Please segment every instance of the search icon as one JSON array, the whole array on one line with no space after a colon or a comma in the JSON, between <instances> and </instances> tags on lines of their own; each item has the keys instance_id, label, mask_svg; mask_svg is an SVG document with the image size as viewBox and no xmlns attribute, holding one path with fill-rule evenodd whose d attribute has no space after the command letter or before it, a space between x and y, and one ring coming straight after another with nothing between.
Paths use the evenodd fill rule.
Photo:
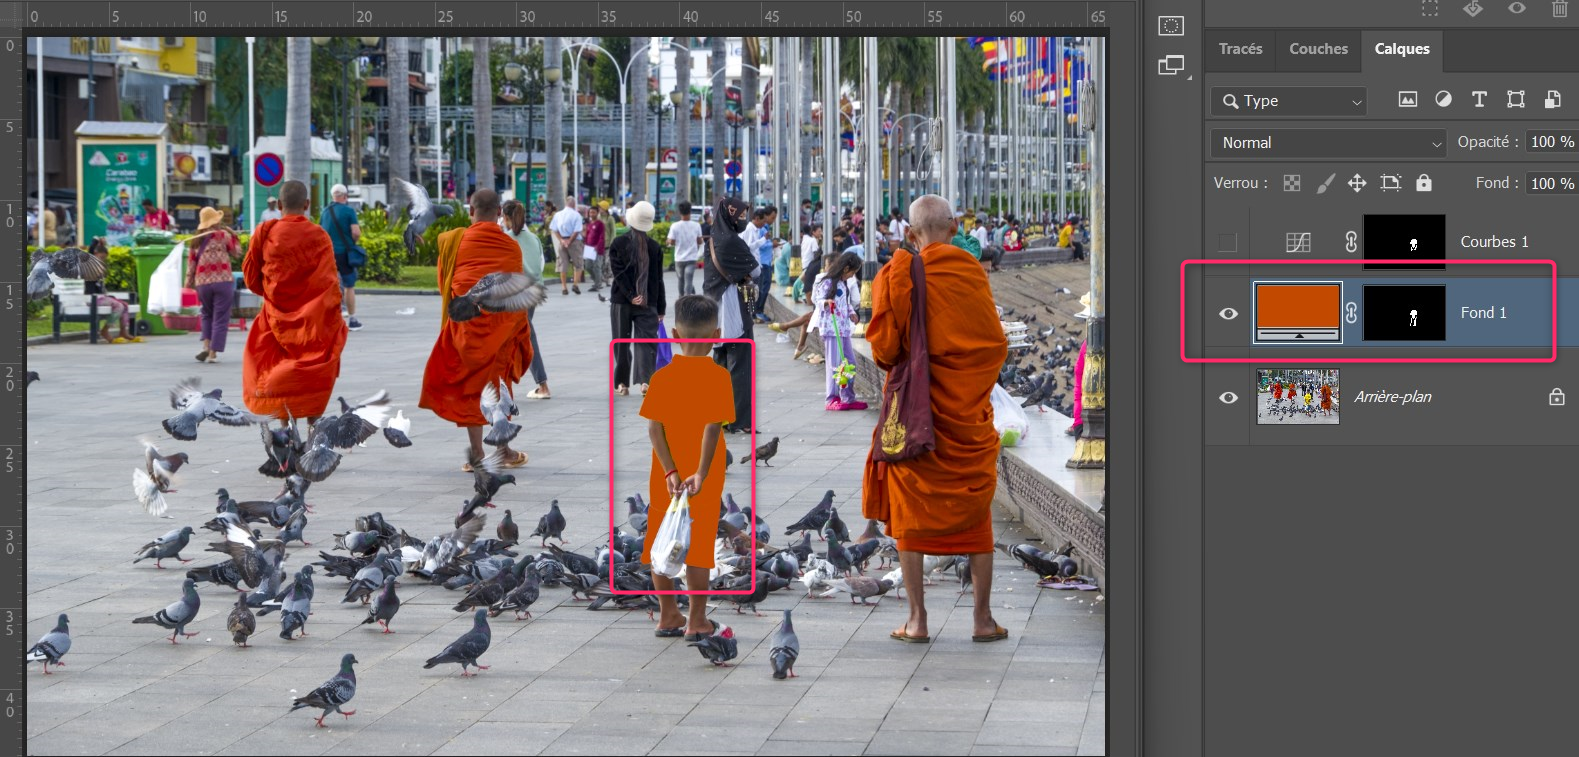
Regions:
<instances>
[{"instance_id":1,"label":"search icon","mask_svg":"<svg viewBox=\"0 0 1579 757\"><path fill-rule=\"evenodd\" d=\"M1222 100L1225 105L1238 111L1239 108L1235 94L1230 93L1224 95Z\"/></svg>"}]
</instances>

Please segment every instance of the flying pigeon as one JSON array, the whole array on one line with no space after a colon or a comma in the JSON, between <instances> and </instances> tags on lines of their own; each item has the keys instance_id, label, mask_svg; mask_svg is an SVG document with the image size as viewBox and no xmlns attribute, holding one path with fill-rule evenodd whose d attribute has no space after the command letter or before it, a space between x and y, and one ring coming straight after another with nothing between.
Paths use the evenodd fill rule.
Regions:
<instances>
[{"instance_id":1,"label":"flying pigeon","mask_svg":"<svg viewBox=\"0 0 1579 757\"><path fill-rule=\"evenodd\" d=\"M764 465L771 466L768 461L777 454L779 443L779 437L773 437L770 441L758 447L755 454L754 459L749 457L741 461L740 465L745 465L749 463L753 460L759 461Z\"/></svg>"},{"instance_id":2,"label":"flying pigeon","mask_svg":"<svg viewBox=\"0 0 1579 757\"><path fill-rule=\"evenodd\" d=\"M170 390L170 399L172 408L181 412L161 422L163 427L174 438L184 441L195 441L198 425L204 420L213 420L226 426L245 426L260 421L261 417L235 408L222 401L222 389L217 388L205 393L200 390L200 378L190 377Z\"/></svg>"},{"instance_id":3,"label":"flying pigeon","mask_svg":"<svg viewBox=\"0 0 1579 757\"><path fill-rule=\"evenodd\" d=\"M372 601L367 618L363 620L362 624L377 623L383 627L382 633L386 634L395 633L389 629L388 623L400 609L400 601L394 590L396 576L390 575L384 578L382 588Z\"/></svg>"},{"instance_id":4,"label":"flying pigeon","mask_svg":"<svg viewBox=\"0 0 1579 757\"><path fill-rule=\"evenodd\" d=\"M40 380L39 372L29 370L26 373L26 384L30 386L33 383Z\"/></svg>"},{"instance_id":5,"label":"flying pigeon","mask_svg":"<svg viewBox=\"0 0 1579 757\"><path fill-rule=\"evenodd\" d=\"M106 275L106 266L90 253L75 247L68 247L53 253L35 252L31 258L32 268L26 283L26 291L29 299L38 300L48 296L54 286L50 275L63 279L81 279L85 281L101 281Z\"/></svg>"},{"instance_id":6,"label":"flying pigeon","mask_svg":"<svg viewBox=\"0 0 1579 757\"><path fill-rule=\"evenodd\" d=\"M477 540L486 522L486 516L480 516L470 520L448 533L430 540L425 544L420 553L419 566L413 571L420 576L431 579L453 568L453 563Z\"/></svg>"},{"instance_id":7,"label":"flying pigeon","mask_svg":"<svg viewBox=\"0 0 1579 757\"><path fill-rule=\"evenodd\" d=\"M280 428L272 428L267 420L262 420L260 424L262 440L269 459L257 469L263 475L278 478L284 478L298 473L297 461L305 451L305 445L293 420L288 424L282 424Z\"/></svg>"},{"instance_id":8,"label":"flying pigeon","mask_svg":"<svg viewBox=\"0 0 1579 757\"><path fill-rule=\"evenodd\" d=\"M557 499L552 501L549 512L540 517L536 528L528 537L542 537L539 544L546 547L546 538L554 538L564 544L562 533L566 526L565 518L559 507Z\"/></svg>"},{"instance_id":9,"label":"flying pigeon","mask_svg":"<svg viewBox=\"0 0 1579 757\"><path fill-rule=\"evenodd\" d=\"M227 618L227 631L232 634L233 643L240 647L248 647L247 639L256 631L256 619L251 610L246 606L246 595L239 595L235 606Z\"/></svg>"},{"instance_id":10,"label":"flying pigeon","mask_svg":"<svg viewBox=\"0 0 1579 757\"><path fill-rule=\"evenodd\" d=\"M188 459L187 453L178 453L167 456L161 456L157 447L150 442L144 441L145 451L145 466L141 469L133 469L133 491L145 511L151 515L164 517L167 507L163 494L174 492L173 483L173 476Z\"/></svg>"},{"instance_id":11,"label":"flying pigeon","mask_svg":"<svg viewBox=\"0 0 1579 757\"><path fill-rule=\"evenodd\" d=\"M407 199L409 219L403 238L409 255L414 259L425 232L438 217L446 217L454 213L454 208L446 204L433 204L424 186L411 183L397 177L392 180L396 191Z\"/></svg>"},{"instance_id":12,"label":"flying pigeon","mask_svg":"<svg viewBox=\"0 0 1579 757\"><path fill-rule=\"evenodd\" d=\"M490 667L482 665L477 661L489 648L491 641L491 632L487 620L487 609L477 609L474 615L474 624L472 629L447 646L440 654L426 661L423 669L430 669L440 664L449 663L459 663L462 667L462 678L474 675L468 672L469 666L475 666L480 670L486 670Z\"/></svg>"},{"instance_id":13,"label":"flying pigeon","mask_svg":"<svg viewBox=\"0 0 1579 757\"><path fill-rule=\"evenodd\" d=\"M698 649L702 656L717 667L730 667L728 660L734 659L738 654L738 645L732 629L728 626L723 626L715 630L715 633L687 645Z\"/></svg>"},{"instance_id":14,"label":"flying pigeon","mask_svg":"<svg viewBox=\"0 0 1579 757\"><path fill-rule=\"evenodd\" d=\"M352 666L359 662L353 654L347 653L342 657L339 673L305 696L293 700L291 712L306 708L317 708L323 712L316 720L318 727L325 727L323 721L331 710L348 718L355 714L357 710L345 711L340 708L355 696L357 686L356 677Z\"/></svg>"},{"instance_id":15,"label":"flying pigeon","mask_svg":"<svg viewBox=\"0 0 1579 757\"><path fill-rule=\"evenodd\" d=\"M774 679L783 680L789 677L799 677L792 671L800 650L798 637L792 626L791 609L784 609L783 614L783 621L772 637L769 657Z\"/></svg>"},{"instance_id":16,"label":"flying pigeon","mask_svg":"<svg viewBox=\"0 0 1579 757\"><path fill-rule=\"evenodd\" d=\"M183 559L179 557L179 552L187 546L194 531L193 527L187 526L181 529L171 531L140 548L137 552L137 557L133 562L134 564L144 559L155 559L157 568L162 569L160 562L164 559L176 559L184 564L193 561L189 559Z\"/></svg>"},{"instance_id":17,"label":"flying pigeon","mask_svg":"<svg viewBox=\"0 0 1579 757\"><path fill-rule=\"evenodd\" d=\"M58 616L57 625L26 652L25 662L39 661L43 663L43 674L52 675L48 669L50 664L65 666L61 660L71 647L67 615L63 613Z\"/></svg>"},{"instance_id":18,"label":"flying pigeon","mask_svg":"<svg viewBox=\"0 0 1579 757\"><path fill-rule=\"evenodd\" d=\"M173 631L170 642L177 645L176 636L184 636L190 638L198 633L184 633L185 626L194 619L200 607L201 600L195 589L195 582L190 578L186 578L182 586L182 597L151 616L135 618L132 622L136 624L155 624Z\"/></svg>"},{"instance_id":19,"label":"flying pigeon","mask_svg":"<svg viewBox=\"0 0 1579 757\"><path fill-rule=\"evenodd\" d=\"M489 382L482 390L480 402L481 413L486 420L488 430L483 440L487 444L494 446L506 445L518 435L522 427L509 421L509 417L520 412L512 399L499 383Z\"/></svg>"},{"instance_id":20,"label":"flying pigeon","mask_svg":"<svg viewBox=\"0 0 1579 757\"><path fill-rule=\"evenodd\" d=\"M465 322L484 314L495 312L523 312L541 305L546 298L544 287L528 274L516 272L497 272L483 275L466 294L451 299L448 311L450 321Z\"/></svg>"},{"instance_id":21,"label":"flying pigeon","mask_svg":"<svg viewBox=\"0 0 1579 757\"><path fill-rule=\"evenodd\" d=\"M397 410L396 414L388 419L382 431L387 441L394 447L401 448L413 446L409 437L411 426L411 421L403 415L403 410Z\"/></svg>"}]
</instances>

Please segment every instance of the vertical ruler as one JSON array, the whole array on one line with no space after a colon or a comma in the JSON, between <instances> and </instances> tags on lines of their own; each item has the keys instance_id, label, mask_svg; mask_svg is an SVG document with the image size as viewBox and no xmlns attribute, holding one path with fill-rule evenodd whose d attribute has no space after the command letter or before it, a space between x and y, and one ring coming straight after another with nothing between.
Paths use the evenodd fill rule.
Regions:
<instances>
[{"instance_id":1,"label":"vertical ruler","mask_svg":"<svg viewBox=\"0 0 1579 757\"><path fill-rule=\"evenodd\" d=\"M0 239L8 254L0 267L0 332L11 336L0 339L0 641L0 655L20 660L29 645L25 612L25 500L26 360L25 356L26 304L25 287L27 230L28 144L30 106L37 94L26 91L28 56L21 16L23 9L21 2L0 2L0 167ZM0 744L15 744L9 753L26 754L26 719L23 683L26 665L5 667L0 673Z\"/></svg>"}]
</instances>

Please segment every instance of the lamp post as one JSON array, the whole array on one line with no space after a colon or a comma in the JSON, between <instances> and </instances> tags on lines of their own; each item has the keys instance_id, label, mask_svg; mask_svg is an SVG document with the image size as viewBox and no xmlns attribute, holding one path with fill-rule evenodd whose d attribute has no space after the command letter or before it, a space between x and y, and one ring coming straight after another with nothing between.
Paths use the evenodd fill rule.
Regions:
<instances>
[{"instance_id":1,"label":"lamp post","mask_svg":"<svg viewBox=\"0 0 1579 757\"><path fill-rule=\"evenodd\" d=\"M656 126L654 153L655 157L656 175L654 198L654 205L660 220L664 218L665 210L663 205L662 180L663 161L662 142L662 115L671 112L671 106L664 98L660 97L655 102L649 101L647 110L655 116ZM671 93L669 100L673 100L677 93Z\"/></svg>"},{"instance_id":2,"label":"lamp post","mask_svg":"<svg viewBox=\"0 0 1579 757\"><path fill-rule=\"evenodd\" d=\"M248 86L247 95L247 116L249 144L247 154L247 175L246 180L248 188L246 203L246 217L245 226L250 232L256 225L257 212L256 207L256 190L257 182L255 173L256 159L255 109L256 111L254 53L256 40L256 36L247 36L245 40L247 51Z\"/></svg>"},{"instance_id":3,"label":"lamp post","mask_svg":"<svg viewBox=\"0 0 1579 757\"><path fill-rule=\"evenodd\" d=\"M313 37L312 42L341 64L342 71L341 84L337 106L339 121L336 131L337 142L341 152L342 174L341 184L351 185L349 170L348 154L351 147L347 133L350 118L349 65L353 61L369 55L379 42L378 36L356 38L356 43L349 42L350 38L330 37Z\"/></svg>"},{"instance_id":4,"label":"lamp post","mask_svg":"<svg viewBox=\"0 0 1579 757\"><path fill-rule=\"evenodd\" d=\"M627 79L629 72L629 63L622 67L617 58L605 48L599 45L588 41L575 44L568 47L593 49L607 56L615 68L620 84L621 130L621 154L624 159L627 155L628 113L628 98ZM650 47L650 43L646 43L629 53L632 60ZM628 183L630 177L626 176L622 178Z\"/></svg>"}]
</instances>

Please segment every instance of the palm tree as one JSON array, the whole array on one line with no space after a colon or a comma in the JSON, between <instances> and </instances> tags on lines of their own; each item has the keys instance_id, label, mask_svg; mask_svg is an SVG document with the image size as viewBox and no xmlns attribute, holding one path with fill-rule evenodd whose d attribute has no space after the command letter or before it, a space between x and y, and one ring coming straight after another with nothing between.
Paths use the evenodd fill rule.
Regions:
<instances>
[{"instance_id":1,"label":"palm tree","mask_svg":"<svg viewBox=\"0 0 1579 757\"><path fill-rule=\"evenodd\" d=\"M692 64L690 47L694 42L694 38L688 37L677 38L678 45L683 45L683 49L676 48L675 66L676 80L676 91L681 93L683 97L676 118L677 169L679 173L676 184L676 202L689 202L691 198L688 163L690 144L690 76Z\"/></svg>"},{"instance_id":2,"label":"palm tree","mask_svg":"<svg viewBox=\"0 0 1579 757\"><path fill-rule=\"evenodd\" d=\"M801 49L798 61L800 65L796 75L801 98L798 114L800 119L806 119L801 123L809 123L812 110L813 93L817 86L815 71L813 64L818 48L814 43L812 37L800 37L799 42ZM790 198L797 210L794 216L798 234L800 222L798 210L801 200L810 198L811 184L810 178L812 149L812 143L800 129L798 124L793 121L786 121L786 128L800 147L799 171L800 175L799 186L802 196L798 198Z\"/></svg>"},{"instance_id":3,"label":"palm tree","mask_svg":"<svg viewBox=\"0 0 1579 757\"><path fill-rule=\"evenodd\" d=\"M742 88L741 111L742 115L757 108L758 73L756 68L742 67ZM761 67L761 43L759 37L747 37L743 40L742 51L743 62L749 66ZM761 120L745 119L744 128L753 129ZM756 161L752 158L744 161L746 167L754 166ZM760 152L758 145L751 144L751 149ZM752 204L752 198L744 197L745 201ZM744 147L746 142L739 143Z\"/></svg>"},{"instance_id":4,"label":"palm tree","mask_svg":"<svg viewBox=\"0 0 1579 757\"><path fill-rule=\"evenodd\" d=\"M389 37L386 41L387 94L389 109L388 140L389 176L409 181L411 177L410 164L410 115L409 62L409 37ZM403 206L403 192L402 199L397 201L396 210Z\"/></svg>"},{"instance_id":5,"label":"palm tree","mask_svg":"<svg viewBox=\"0 0 1579 757\"><path fill-rule=\"evenodd\" d=\"M563 89L559 82L546 82L543 90L545 119L546 175L545 192L549 200L559 207L566 195L564 177L563 112ZM544 37L543 68L562 68L562 38L555 36Z\"/></svg>"},{"instance_id":6,"label":"palm tree","mask_svg":"<svg viewBox=\"0 0 1579 757\"><path fill-rule=\"evenodd\" d=\"M491 38L486 36L473 37L473 67L472 96L474 107L475 150L474 169L478 189L493 189L495 185L494 164L494 150L492 132L492 107L493 99L490 66L491 56Z\"/></svg>"},{"instance_id":7,"label":"palm tree","mask_svg":"<svg viewBox=\"0 0 1579 757\"><path fill-rule=\"evenodd\" d=\"M727 37L716 34L710 38L711 53L709 86L711 87L711 139L717 159L713 160L711 176L712 180L711 191L706 198L710 205L716 198L723 196L724 182L724 151L726 128L725 122L727 81L723 73L726 67Z\"/></svg>"},{"instance_id":8,"label":"palm tree","mask_svg":"<svg viewBox=\"0 0 1579 757\"><path fill-rule=\"evenodd\" d=\"M302 181L311 187L311 80L312 68L310 39L305 37L292 37L287 40L288 54L288 70L285 175L285 179Z\"/></svg>"},{"instance_id":9,"label":"palm tree","mask_svg":"<svg viewBox=\"0 0 1579 757\"><path fill-rule=\"evenodd\" d=\"M629 174L630 184L628 188L632 201L645 199L645 170L647 159L647 135L650 62L647 50L642 50L631 59L629 73L631 92L628 102L628 118L633 120L630 142L630 153L627 157L630 169Z\"/></svg>"}]
</instances>

